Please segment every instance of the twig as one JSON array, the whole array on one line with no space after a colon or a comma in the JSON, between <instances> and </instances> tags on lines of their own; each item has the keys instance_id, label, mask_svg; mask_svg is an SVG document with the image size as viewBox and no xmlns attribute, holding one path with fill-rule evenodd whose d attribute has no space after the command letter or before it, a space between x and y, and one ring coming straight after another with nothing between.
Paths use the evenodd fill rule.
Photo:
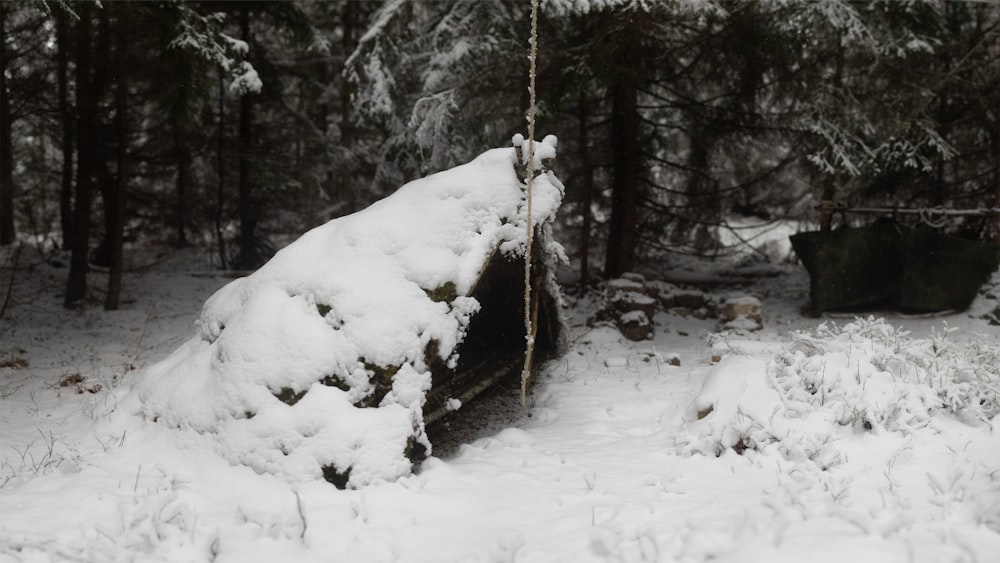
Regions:
<instances>
[{"instance_id":1,"label":"twig","mask_svg":"<svg viewBox=\"0 0 1000 563\"><path fill-rule=\"evenodd\" d=\"M296 498L297 502L297 506L299 515L302 522L302 530L300 535L300 539L304 542L307 529L307 521L305 517L304 512L302 500L300 495L298 491L295 491Z\"/></svg>"}]
</instances>

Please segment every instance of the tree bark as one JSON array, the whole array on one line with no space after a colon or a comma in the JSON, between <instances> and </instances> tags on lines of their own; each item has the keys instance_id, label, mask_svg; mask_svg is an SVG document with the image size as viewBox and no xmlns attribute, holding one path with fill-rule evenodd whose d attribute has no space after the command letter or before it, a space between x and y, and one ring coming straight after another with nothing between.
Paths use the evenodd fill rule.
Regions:
<instances>
[{"instance_id":1,"label":"tree bark","mask_svg":"<svg viewBox=\"0 0 1000 563\"><path fill-rule=\"evenodd\" d=\"M704 250L711 245L710 238L706 238L706 225L718 223L721 219L722 211L722 203L718 182L711 176L710 156L718 137L711 118L695 115L691 118L688 130L688 152L687 165L690 172L686 186L686 207L683 217L678 220L674 236L677 240L694 244L699 251Z\"/></svg>"},{"instance_id":2,"label":"tree bark","mask_svg":"<svg viewBox=\"0 0 1000 563\"><path fill-rule=\"evenodd\" d=\"M589 113L589 103L581 97L580 107L578 117L578 133L579 155L582 167L581 174L581 227L579 253L580 257L580 286L586 286L590 280L590 270L589 257L591 241L592 215L591 211L594 179L593 165L590 159L589 149L588 128L587 124Z\"/></svg>"},{"instance_id":3,"label":"tree bark","mask_svg":"<svg viewBox=\"0 0 1000 563\"><path fill-rule=\"evenodd\" d=\"M238 244L239 254L237 267L243 270L257 268L260 259L256 241L256 229L258 218L258 210L254 198L250 174L250 155L252 148L252 94L244 93L240 98L238 136L238 174L238 214L240 222L240 228ZM250 42L249 10L245 5L240 12L241 33L243 41Z\"/></svg>"},{"instance_id":4,"label":"tree bark","mask_svg":"<svg viewBox=\"0 0 1000 563\"><path fill-rule=\"evenodd\" d=\"M76 54L77 142L78 157L75 205L73 219L73 236L69 272L64 304L68 309L77 306L86 298L89 237L91 214L92 169L93 161L93 116L96 104L93 95L90 75L91 65L91 10L89 1L79 4L80 19L77 26Z\"/></svg>"},{"instance_id":5,"label":"tree bark","mask_svg":"<svg viewBox=\"0 0 1000 563\"><path fill-rule=\"evenodd\" d=\"M184 119L178 112L173 116L172 123L174 146L174 152L177 168L175 185L176 189L175 196L174 223L176 231L176 245L183 247L189 245L186 228L189 220L189 188L190 184L191 152L187 142L184 124Z\"/></svg>"},{"instance_id":6,"label":"tree bark","mask_svg":"<svg viewBox=\"0 0 1000 563\"><path fill-rule=\"evenodd\" d=\"M126 194L128 179L128 51L129 6L127 2L116 4L118 11L116 35L115 62L117 78L115 95L117 152L117 183L112 204L114 221L111 232L106 236L110 243L110 263L108 289L104 306L105 310L118 310L122 283L124 230Z\"/></svg>"},{"instance_id":7,"label":"tree bark","mask_svg":"<svg viewBox=\"0 0 1000 563\"><path fill-rule=\"evenodd\" d=\"M622 42L616 55L617 75L611 90L612 100L611 132L612 152L612 190L611 213L604 271L606 277L613 278L633 269L635 264L636 238L638 215L640 159L639 146L638 83L636 65L640 59L639 32L635 13L625 12L619 15L623 20Z\"/></svg>"},{"instance_id":8,"label":"tree bark","mask_svg":"<svg viewBox=\"0 0 1000 563\"><path fill-rule=\"evenodd\" d=\"M223 225L224 210L225 163L224 155L225 143L225 126L224 115L225 97L224 74L220 68L218 86L218 124L217 155L217 179L214 224L215 229L217 246L220 262L220 268L224 269L228 268L228 261Z\"/></svg>"},{"instance_id":9,"label":"tree bark","mask_svg":"<svg viewBox=\"0 0 1000 563\"><path fill-rule=\"evenodd\" d=\"M70 41L68 17L65 10L56 10L57 73L58 89L58 108L61 124L61 141L62 161L60 199L60 221L63 249L71 248L73 236L73 171L74 129L73 116L68 89L68 55L71 48Z\"/></svg>"},{"instance_id":10,"label":"tree bark","mask_svg":"<svg viewBox=\"0 0 1000 563\"><path fill-rule=\"evenodd\" d=\"M342 46L345 59L357 48L357 2L347 1L344 8L342 26L343 30L342 39ZM352 139L350 116L351 116L351 89L349 80L341 74L341 125L341 145L346 147Z\"/></svg>"},{"instance_id":11,"label":"tree bark","mask_svg":"<svg viewBox=\"0 0 1000 563\"><path fill-rule=\"evenodd\" d=\"M93 172L103 212L103 223L102 234L97 246L90 256L90 263L97 266L110 267L111 261L111 237L117 222L115 206L117 179L111 168L114 156L112 152L112 144L109 139L114 135L113 124L95 123L94 145L95 143Z\"/></svg>"},{"instance_id":12,"label":"tree bark","mask_svg":"<svg viewBox=\"0 0 1000 563\"><path fill-rule=\"evenodd\" d=\"M16 240L16 232L14 220L13 197L15 188L13 178L13 143L12 114L10 100L6 78L8 56L7 49L7 15L10 5L5 3L0 6L0 245L10 245Z\"/></svg>"},{"instance_id":13,"label":"tree bark","mask_svg":"<svg viewBox=\"0 0 1000 563\"><path fill-rule=\"evenodd\" d=\"M111 167L116 158L114 150L115 125L100 118L95 114L92 143L94 147L94 173L103 211L103 227L102 234L98 247L91 257L91 263L109 268L111 264L112 245L111 238L119 219L116 214L115 206L117 179L113 173ZM99 13L99 27L96 36L96 51L92 62L94 71L91 86L95 112L98 106L98 101L109 88L115 71L111 43L112 30L110 10L102 9Z\"/></svg>"}]
</instances>

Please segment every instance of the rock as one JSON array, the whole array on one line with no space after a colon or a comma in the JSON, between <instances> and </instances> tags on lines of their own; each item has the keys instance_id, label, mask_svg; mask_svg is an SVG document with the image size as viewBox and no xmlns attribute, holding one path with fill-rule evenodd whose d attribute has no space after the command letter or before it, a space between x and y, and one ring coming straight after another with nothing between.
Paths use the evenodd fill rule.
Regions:
<instances>
[{"instance_id":1,"label":"rock","mask_svg":"<svg viewBox=\"0 0 1000 563\"><path fill-rule=\"evenodd\" d=\"M657 308L657 300L643 293L632 291L624 291L614 295L610 300L611 307L620 314L625 314L634 311L642 311L650 318L654 315Z\"/></svg>"},{"instance_id":2,"label":"rock","mask_svg":"<svg viewBox=\"0 0 1000 563\"><path fill-rule=\"evenodd\" d=\"M644 286L646 282L645 277L641 274L636 273L632 272L626 272L621 275L621 279L633 282Z\"/></svg>"},{"instance_id":3,"label":"rock","mask_svg":"<svg viewBox=\"0 0 1000 563\"><path fill-rule=\"evenodd\" d=\"M613 321L622 334L630 340L637 341L644 340L653 336L653 325L652 320L658 308L659 303L655 296L656 291L645 286L645 277L634 273L626 273L623 277L609 281L607 285L604 306L596 318L600 320Z\"/></svg>"},{"instance_id":4,"label":"rock","mask_svg":"<svg viewBox=\"0 0 1000 563\"><path fill-rule=\"evenodd\" d=\"M646 290L645 285L641 282L630 279L622 278L619 278L608 281L607 285L607 294L610 296L623 291L630 291L645 292Z\"/></svg>"},{"instance_id":5,"label":"rock","mask_svg":"<svg viewBox=\"0 0 1000 563\"><path fill-rule=\"evenodd\" d=\"M708 300L704 294L700 292L682 292L674 295L674 302L676 307L682 307L692 310L696 310L705 307Z\"/></svg>"},{"instance_id":6,"label":"rock","mask_svg":"<svg viewBox=\"0 0 1000 563\"><path fill-rule=\"evenodd\" d=\"M750 296L742 296L727 300L722 307L719 319L720 326L725 329L748 330L758 330L762 328L762 305L757 298Z\"/></svg>"},{"instance_id":7,"label":"rock","mask_svg":"<svg viewBox=\"0 0 1000 563\"><path fill-rule=\"evenodd\" d=\"M650 338L653 334L653 325L646 314L640 310L636 310L624 314L619 317L617 324L619 331L628 339L634 341L640 341Z\"/></svg>"}]
</instances>

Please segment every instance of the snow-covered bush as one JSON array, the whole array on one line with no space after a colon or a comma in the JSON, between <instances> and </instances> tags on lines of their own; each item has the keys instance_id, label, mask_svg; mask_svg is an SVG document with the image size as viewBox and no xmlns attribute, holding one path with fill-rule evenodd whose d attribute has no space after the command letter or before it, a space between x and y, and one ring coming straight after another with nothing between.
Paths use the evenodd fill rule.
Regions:
<instances>
[{"instance_id":1,"label":"snow-covered bush","mask_svg":"<svg viewBox=\"0 0 1000 563\"><path fill-rule=\"evenodd\" d=\"M925 425L933 414L945 410L970 423L989 421L1000 412L1000 346L981 341L962 346L948 340L949 328L934 333L930 338L911 338L909 333L887 323L884 319L869 318L856 320L842 327L822 325L811 333L799 333L790 347L780 355L776 369L776 382L789 399L804 401L815 406L831 405L840 410L864 416L863 423L892 430Z\"/></svg>"},{"instance_id":2,"label":"snow-covered bush","mask_svg":"<svg viewBox=\"0 0 1000 563\"><path fill-rule=\"evenodd\" d=\"M481 304L471 295L490 262L499 255L524 256L527 214L523 188L515 173L515 150L511 148L491 150L465 165L412 182L367 209L315 228L282 250L254 274L226 285L206 302L197 324L197 334L168 358L144 371L135 386L147 419L212 436L219 452L231 461L296 482L323 478L343 488L406 475L429 449L422 412L434 372L457 366L458 350ZM536 239L546 261L556 261L563 253L549 235L548 226L560 204L563 188L554 175L547 172L534 179L532 221L542 236ZM554 136L539 145L554 155Z\"/></svg>"},{"instance_id":3,"label":"snow-covered bush","mask_svg":"<svg viewBox=\"0 0 1000 563\"><path fill-rule=\"evenodd\" d=\"M927 338L912 338L909 333L873 316L841 326L823 324L813 331L799 332L770 362L743 356L730 356L712 370L686 415L689 437L681 446L682 451L718 456L726 450L763 450L773 445L781 454L792 459L811 459L824 468L841 460L834 443L839 435L851 432L893 432L910 433L928 425L936 415L949 414L969 424L988 423L1000 413L1000 344L978 341L962 346L948 340L948 328Z\"/></svg>"}]
</instances>

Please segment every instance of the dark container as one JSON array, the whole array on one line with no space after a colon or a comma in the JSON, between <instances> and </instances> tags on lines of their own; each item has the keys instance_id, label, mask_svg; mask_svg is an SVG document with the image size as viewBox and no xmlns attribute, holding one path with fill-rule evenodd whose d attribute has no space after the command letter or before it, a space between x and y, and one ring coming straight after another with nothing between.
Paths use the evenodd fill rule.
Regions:
<instances>
[{"instance_id":1,"label":"dark container","mask_svg":"<svg viewBox=\"0 0 1000 563\"><path fill-rule=\"evenodd\" d=\"M793 248L810 275L810 292L813 311L817 313L828 310L843 309L893 300L899 292L899 283L902 265L901 251L902 245L902 233L900 227L893 223L880 223L875 225L824 232L820 231L798 233L790 237Z\"/></svg>"},{"instance_id":2,"label":"dark container","mask_svg":"<svg viewBox=\"0 0 1000 563\"><path fill-rule=\"evenodd\" d=\"M1000 264L1000 247L938 233L927 229L917 229L909 232L905 240L905 250L900 293L897 303L901 309L918 311L963 310L970 306L982 284L987 281Z\"/></svg>"},{"instance_id":3,"label":"dark container","mask_svg":"<svg viewBox=\"0 0 1000 563\"><path fill-rule=\"evenodd\" d=\"M1000 265L1000 247L942 234L926 229L908 229L890 221L883 221L870 226L825 232L818 231L799 233L790 237L793 248L810 275L810 293L812 310L817 313L828 310L845 309L889 303L903 310L927 312L947 310L963 310L969 307L981 286Z\"/></svg>"}]
</instances>

